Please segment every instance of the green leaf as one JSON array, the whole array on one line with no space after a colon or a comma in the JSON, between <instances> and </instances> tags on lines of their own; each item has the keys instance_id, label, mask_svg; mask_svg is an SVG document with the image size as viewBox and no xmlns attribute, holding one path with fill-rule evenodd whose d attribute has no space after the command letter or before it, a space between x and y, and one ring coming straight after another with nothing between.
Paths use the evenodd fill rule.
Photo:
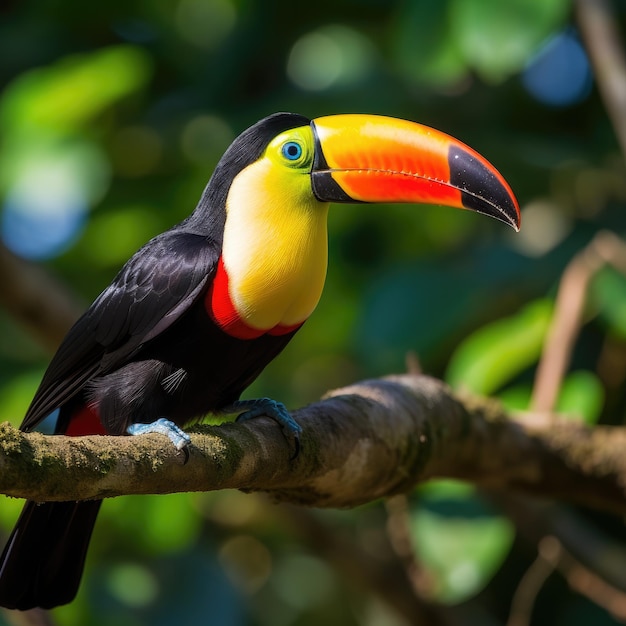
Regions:
<instances>
[{"instance_id":1,"label":"green leaf","mask_svg":"<svg viewBox=\"0 0 626 626\"><path fill-rule=\"evenodd\" d=\"M560 416L590 424L596 424L604 406L604 388L598 377L590 371L583 370L570 373L564 380L554 409ZM498 399L506 409L513 411L524 411L529 410L532 392L531 384L521 384L510 387L498 394Z\"/></svg>"},{"instance_id":2,"label":"green leaf","mask_svg":"<svg viewBox=\"0 0 626 626\"><path fill-rule=\"evenodd\" d=\"M24 374L16 375L4 385L0 387L0 421L10 421L16 428L20 424L29 405L41 381L43 373L43 369L36 368Z\"/></svg>"},{"instance_id":3,"label":"green leaf","mask_svg":"<svg viewBox=\"0 0 626 626\"><path fill-rule=\"evenodd\" d=\"M136 91L146 83L151 72L150 61L146 54L137 47L122 45L102 49L88 54L66 57L51 65L32 70L23 74L7 87L0 101L0 126L5 132L34 127L57 130L70 130L79 128L121 98Z\"/></svg>"},{"instance_id":4,"label":"green leaf","mask_svg":"<svg viewBox=\"0 0 626 626\"><path fill-rule=\"evenodd\" d=\"M186 493L163 495L150 495L132 499L118 498L108 500L102 511L102 517L116 525L119 532L133 539L134 544L149 554L160 554L180 551L191 545L197 539L201 526L201 518L191 506L191 495Z\"/></svg>"},{"instance_id":5,"label":"green leaf","mask_svg":"<svg viewBox=\"0 0 626 626\"><path fill-rule=\"evenodd\" d=\"M20 513L24 503L23 500L2 495L0 498L0 526L7 537L14 525Z\"/></svg>"},{"instance_id":6,"label":"green leaf","mask_svg":"<svg viewBox=\"0 0 626 626\"><path fill-rule=\"evenodd\" d=\"M119 267L139 248L165 228L153 208L146 205L137 204L119 206L94 215L88 224L81 240L77 245L77 250L95 266L108 267Z\"/></svg>"},{"instance_id":7,"label":"green leaf","mask_svg":"<svg viewBox=\"0 0 626 626\"><path fill-rule=\"evenodd\" d=\"M604 404L604 389L598 377L590 371L577 371L568 375L564 382L557 401L556 412L591 425L597 423Z\"/></svg>"},{"instance_id":8,"label":"green leaf","mask_svg":"<svg viewBox=\"0 0 626 626\"><path fill-rule=\"evenodd\" d=\"M591 286L591 298L598 310L600 316L603 321L609 325L612 331L622 338L626 338L626 277L614 269L610 268L605 268L595 276Z\"/></svg>"},{"instance_id":9,"label":"green leaf","mask_svg":"<svg viewBox=\"0 0 626 626\"><path fill-rule=\"evenodd\" d=\"M536 361L539 357L552 314L552 302L547 300L538 300L526 306L514 316L496 321L480 329L461 343L452 357L446 375L446 379L454 388L463 388L478 394L490 395Z\"/></svg>"},{"instance_id":10,"label":"green leaf","mask_svg":"<svg viewBox=\"0 0 626 626\"><path fill-rule=\"evenodd\" d=\"M475 487L469 483L453 479L437 479L422 484L418 489L420 496L431 501L451 499L457 499L472 498L475 492Z\"/></svg>"},{"instance_id":11,"label":"green leaf","mask_svg":"<svg viewBox=\"0 0 626 626\"><path fill-rule=\"evenodd\" d=\"M428 83L435 85L445 85L456 82L464 76L467 71L467 65L459 48L450 27L448 4L444 2L432 2L428 1L404 2L396 16L391 45L393 63L405 77L412 81Z\"/></svg>"},{"instance_id":12,"label":"green leaf","mask_svg":"<svg viewBox=\"0 0 626 626\"><path fill-rule=\"evenodd\" d=\"M520 384L509 387L498 394L497 397L504 408L511 411L523 411L529 409L532 393L532 388L530 384Z\"/></svg>"},{"instance_id":13,"label":"green leaf","mask_svg":"<svg viewBox=\"0 0 626 626\"><path fill-rule=\"evenodd\" d=\"M529 58L549 36L565 22L570 5L570 0L476 0L450 0L449 8L452 32L465 59L484 79L491 81L500 81L523 68Z\"/></svg>"},{"instance_id":14,"label":"green leaf","mask_svg":"<svg viewBox=\"0 0 626 626\"><path fill-rule=\"evenodd\" d=\"M512 525L505 517L491 513L479 499L469 491L452 490L444 484L442 493L437 494L438 480L420 501L420 506L411 514L411 530L420 558L434 580L436 601L452 604L460 602L474 595L487 585L506 557L513 542L514 532Z\"/></svg>"}]
</instances>

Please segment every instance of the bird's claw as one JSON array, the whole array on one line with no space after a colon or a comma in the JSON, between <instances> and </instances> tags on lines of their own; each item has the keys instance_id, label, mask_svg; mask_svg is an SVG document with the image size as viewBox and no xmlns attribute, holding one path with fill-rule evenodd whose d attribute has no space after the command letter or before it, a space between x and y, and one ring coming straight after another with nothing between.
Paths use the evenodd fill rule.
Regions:
<instances>
[{"instance_id":1,"label":"bird's claw","mask_svg":"<svg viewBox=\"0 0 626 626\"><path fill-rule=\"evenodd\" d=\"M295 459L298 455L300 451L300 435L302 431L301 427L291 415L284 404L268 398L259 398L261 399L241 400L235 403L232 408L235 411L245 410L236 419L237 422L244 422L259 417L264 416L268 417L278 423L292 450L291 460Z\"/></svg>"},{"instance_id":2,"label":"bird's claw","mask_svg":"<svg viewBox=\"0 0 626 626\"><path fill-rule=\"evenodd\" d=\"M142 434L155 433L161 434L167 436L178 451L183 450L186 454L187 460L189 455L187 448L191 441L190 436L186 433L173 422L165 418L160 418L155 421L147 424L143 423L135 423L130 425L127 429L127 433L134 436Z\"/></svg>"}]
</instances>

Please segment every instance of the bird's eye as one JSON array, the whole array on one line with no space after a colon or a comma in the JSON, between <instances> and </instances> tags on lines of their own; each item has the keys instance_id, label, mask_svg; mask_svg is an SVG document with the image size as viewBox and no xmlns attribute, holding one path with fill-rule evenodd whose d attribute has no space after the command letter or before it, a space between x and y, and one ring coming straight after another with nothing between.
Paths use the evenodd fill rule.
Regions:
<instances>
[{"instance_id":1,"label":"bird's eye","mask_svg":"<svg viewBox=\"0 0 626 626\"><path fill-rule=\"evenodd\" d=\"M301 157L303 152L302 147L298 142L290 141L285 143L282 147L282 154L287 160L292 161L296 161Z\"/></svg>"}]
</instances>

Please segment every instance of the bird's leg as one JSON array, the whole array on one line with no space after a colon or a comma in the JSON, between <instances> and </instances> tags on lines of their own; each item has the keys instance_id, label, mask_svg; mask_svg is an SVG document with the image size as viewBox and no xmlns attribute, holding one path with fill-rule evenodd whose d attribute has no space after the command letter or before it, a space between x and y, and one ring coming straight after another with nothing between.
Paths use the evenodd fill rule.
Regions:
<instances>
[{"instance_id":1,"label":"bird's leg","mask_svg":"<svg viewBox=\"0 0 626 626\"><path fill-rule=\"evenodd\" d=\"M168 437L177 450L181 450L186 448L190 444L191 440L190 436L181 429L173 422L165 418L160 418L151 423L133 423L127 429L127 433L131 435L137 435L151 433L157 433L162 434Z\"/></svg>"},{"instance_id":2,"label":"bird's leg","mask_svg":"<svg viewBox=\"0 0 626 626\"><path fill-rule=\"evenodd\" d=\"M283 404L269 398L258 398L260 399L240 400L235 402L224 410L226 412L238 412L242 411L236 419L237 422L242 422L262 416L266 416L274 420L281 428L285 437L289 443L293 451L291 459L296 458L300 450L300 436L302 429Z\"/></svg>"}]
</instances>

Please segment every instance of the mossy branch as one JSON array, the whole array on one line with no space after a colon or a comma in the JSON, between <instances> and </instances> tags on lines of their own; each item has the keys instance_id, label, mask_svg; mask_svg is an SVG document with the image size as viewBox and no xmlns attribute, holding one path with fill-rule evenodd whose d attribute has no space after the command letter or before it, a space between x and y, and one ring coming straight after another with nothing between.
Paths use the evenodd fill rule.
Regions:
<instances>
[{"instance_id":1,"label":"mossy branch","mask_svg":"<svg viewBox=\"0 0 626 626\"><path fill-rule=\"evenodd\" d=\"M622 515L626 514L626 427L598 427L591 429L574 422L531 416L516 418L505 415L493 401L457 397L440 381L422 376L407 375L367 381L332 392L321 401L293 412L303 429L302 450L295 460L290 459L290 449L277 424L263 417L244 424L198 425L188 430L193 437L188 463L163 436L115 437L94 436L74 438L21 432L6 424L0 425L0 493L35 500L76 500L138 494L204 491L230 488L268 492L280 500L316 506L348 507L411 489L417 483L436 477L460 478L490 489L514 490L575 502Z\"/></svg>"}]
</instances>

